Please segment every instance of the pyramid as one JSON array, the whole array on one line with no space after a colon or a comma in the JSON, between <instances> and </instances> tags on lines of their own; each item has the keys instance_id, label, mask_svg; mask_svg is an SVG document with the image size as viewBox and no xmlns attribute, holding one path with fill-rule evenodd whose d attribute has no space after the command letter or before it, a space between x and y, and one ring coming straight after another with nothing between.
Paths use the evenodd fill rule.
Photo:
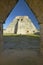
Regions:
<instances>
[{"instance_id":1,"label":"pyramid","mask_svg":"<svg viewBox=\"0 0 43 65\"><path fill-rule=\"evenodd\" d=\"M4 29L8 28L7 27L13 19L17 16L27 16L31 19L35 26L39 29L39 27L38 22L33 13L28 5L27 6L26 0L21 0L23 1L19 0L18 1L15 7L13 8L8 17L6 20L5 24L4 25Z\"/></svg>"},{"instance_id":2,"label":"pyramid","mask_svg":"<svg viewBox=\"0 0 43 65\"><path fill-rule=\"evenodd\" d=\"M11 23L9 25L3 32L6 33L19 34L33 34L38 32L38 30L32 22L30 18L27 16L18 16L16 17L15 17Z\"/></svg>"}]
</instances>

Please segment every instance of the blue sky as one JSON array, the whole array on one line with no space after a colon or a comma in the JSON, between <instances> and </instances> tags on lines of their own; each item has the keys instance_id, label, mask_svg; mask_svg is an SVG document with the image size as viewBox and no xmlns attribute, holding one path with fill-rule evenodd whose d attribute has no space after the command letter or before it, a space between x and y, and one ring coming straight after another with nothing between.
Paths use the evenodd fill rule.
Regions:
<instances>
[{"instance_id":1,"label":"blue sky","mask_svg":"<svg viewBox=\"0 0 43 65\"><path fill-rule=\"evenodd\" d=\"M19 0L17 4L16 5L7 18L4 25L3 26L4 29L8 28L7 27L12 21L16 16L28 16L32 21L36 27L36 28L40 29L39 28L38 22L33 13L24 0Z\"/></svg>"}]
</instances>

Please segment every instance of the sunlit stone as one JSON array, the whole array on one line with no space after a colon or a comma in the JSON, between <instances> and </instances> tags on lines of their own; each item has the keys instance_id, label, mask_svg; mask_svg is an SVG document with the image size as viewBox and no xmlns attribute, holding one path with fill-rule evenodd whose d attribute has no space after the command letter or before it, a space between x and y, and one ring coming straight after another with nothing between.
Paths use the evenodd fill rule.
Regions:
<instances>
[{"instance_id":1,"label":"sunlit stone","mask_svg":"<svg viewBox=\"0 0 43 65\"><path fill-rule=\"evenodd\" d=\"M30 18L27 16L18 16L13 19L13 20L6 29L7 30L2 31L5 33L9 33L18 34L34 34L40 32L38 30L32 22Z\"/></svg>"}]
</instances>

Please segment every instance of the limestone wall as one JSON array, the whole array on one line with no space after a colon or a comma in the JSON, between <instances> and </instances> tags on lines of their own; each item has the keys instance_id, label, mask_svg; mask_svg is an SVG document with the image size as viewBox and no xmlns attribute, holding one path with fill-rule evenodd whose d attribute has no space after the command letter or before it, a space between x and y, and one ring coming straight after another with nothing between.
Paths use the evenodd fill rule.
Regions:
<instances>
[{"instance_id":1,"label":"limestone wall","mask_svg":"<svg viewBox=\"0 0 43 65\"><path fill-rule=\"evenodd\" d=\"M28 16L18 16L14 18L14 19L9 25L6 29L6 30L3 31L4 35L6 33L10 34L8 33L18 34L33 34L38 32L38 30L35 26L31 20ZM17 33L15 33L15 32L16 32Z\"/></svg>"},{"instance_id":2,"label":"limestone wall","mask_svg":"<svg viewBox=\"0 0 43 65\"><path fill-rule=\"evenodd\" d=\"M43 56L43 24L40 24L40 51Z\"/></svg>"},{"instance_id":3,"label":"limestone wall","mask_svg":"<svg viewBox=\"0 0 43 65\"><path fill-rule=\"evenodd\" d=\"M18 27L17 34L33 34L38 32L38 30L31 20L28 16L17 16L19 17L15 17L19 19L18 23Z\"/></svg>"},{"instance_id":4,"label":"limestone wall","mask_svg":"<svg viewBox=\"0 0 43 65\"><path fill-rule=\"evenodd\" d=\"M1 22L0 24L0 51L2 49L3 45L3 28L2 30L3 27Z\"/></svg>"}]
</instances>

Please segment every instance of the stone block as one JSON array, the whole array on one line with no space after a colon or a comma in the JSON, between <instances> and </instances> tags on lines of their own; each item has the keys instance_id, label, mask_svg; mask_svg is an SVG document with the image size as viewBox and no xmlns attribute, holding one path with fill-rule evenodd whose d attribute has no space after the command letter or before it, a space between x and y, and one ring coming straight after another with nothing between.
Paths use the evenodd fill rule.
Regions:
<instances>
[{"instance_id":1,"label":"stone block","mask_svg":"<svg viewBox=\"0 0 43 65\"><path fill-rule=\"evenodd\" d=\"M0 52L2 50L3 42L3 25L4 24L0 23Z\"/></svg>"}]
</instances>

